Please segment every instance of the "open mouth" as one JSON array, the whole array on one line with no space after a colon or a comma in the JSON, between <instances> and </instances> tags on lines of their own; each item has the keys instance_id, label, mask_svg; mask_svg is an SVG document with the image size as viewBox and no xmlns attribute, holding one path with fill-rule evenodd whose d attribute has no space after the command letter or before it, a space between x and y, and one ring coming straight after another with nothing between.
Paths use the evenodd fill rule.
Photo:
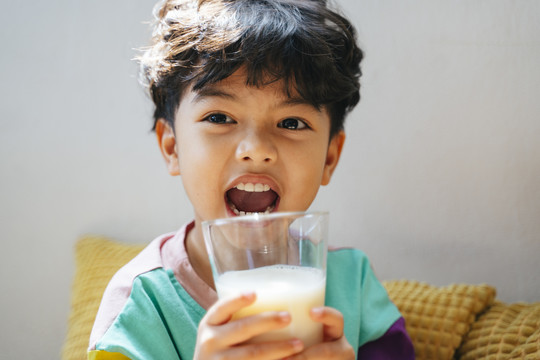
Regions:
<instances>
[{"instance_id":1,"label":"open mouth","mask_svg":"<svg viewBox=\"0 0 540 360\"><path fill-rule=\"evenodd\" d=\"M256 183L241 183L226 192L225 196L228 206L235 215L247 215L257 213L265 213L267 214L273 211L276 207L280 196L266 184Z\"/></svg>"}]
</instances>

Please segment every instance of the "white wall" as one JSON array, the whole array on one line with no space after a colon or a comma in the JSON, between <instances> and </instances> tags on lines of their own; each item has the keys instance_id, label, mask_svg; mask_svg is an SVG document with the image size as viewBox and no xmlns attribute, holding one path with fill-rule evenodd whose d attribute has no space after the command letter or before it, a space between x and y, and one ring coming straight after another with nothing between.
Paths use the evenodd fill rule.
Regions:
<instances>
[{"instance_id":1,"label":"white wall","mask_svg":"<svg viewBox=\"0 0 540 360\"><path fill-rule=\"evenodd\" d=\"M443 285L453 282L488 283L496 287L502 301L540 301L540 101L540 2L523 0L513 1L343 0L342 4L359 29L359 39L366 52L361 103L348 120L348 139L342 161L330 186L323 189L313 208L331 210L333 244L358 246L368 253L381 279L410 278ZM79 0L3 2L1 11L0 154L1 175L0 198L2 251L0 257L2 282L0 340L3 358L57 358L64 338L73 270L73 244L84 233L104 234L129 242L147 242L160 233L176 229L192 216L179 180L168 177L150 131L151 105L136 80L135 48L145 45L150 35L144 20L149 20L153 0L83 1Z\"/></svg>"}]
</instances>

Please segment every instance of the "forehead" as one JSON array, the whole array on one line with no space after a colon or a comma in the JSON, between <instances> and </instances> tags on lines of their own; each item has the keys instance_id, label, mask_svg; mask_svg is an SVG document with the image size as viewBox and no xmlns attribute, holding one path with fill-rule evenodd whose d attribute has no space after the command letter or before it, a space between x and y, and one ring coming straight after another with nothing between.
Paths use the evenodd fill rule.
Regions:
<instances>
[{"instance_id":1,"label":"forehead","mask_svg":"<svg viewBox=\"0 0 540 360\"><path fill-rule=\"evenodd\" d=\"M195 95L193 100L197 100L208 97L217 97L228 98L234 100L241 100L241 96L242 92L259 93L264 94L264 96L271 97L278 102L290 105L306 105L312 107L317 110L321 111L320 107L313 104L301 96L297 89L294 80L280 79L272 78L266 75L264 81L259 84L250 84L245 68L241 68L225 79L212 83L208 83L197 89L192 86L190 90Z\"/></svg>"}]
</instances>

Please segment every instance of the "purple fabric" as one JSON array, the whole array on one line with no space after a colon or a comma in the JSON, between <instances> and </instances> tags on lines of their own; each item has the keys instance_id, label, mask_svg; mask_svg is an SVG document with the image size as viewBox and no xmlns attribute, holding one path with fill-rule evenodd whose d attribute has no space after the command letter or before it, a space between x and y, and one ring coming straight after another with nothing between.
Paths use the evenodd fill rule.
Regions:
<instances>
[{"instance_id":1,"label":"purple fabric","mask_svg":"<svg viewBox=\"0 0 540 360\"><path fill-rule=\"evenodd\" d=\"M415 358L414 349L410 338L406 331L404 318L402 317L395 322L383 336L376 340L365 344L359 348L358 355L358 360L388 360L392 359L407 360L414 360Z\"/></svg>"}]
</instances>

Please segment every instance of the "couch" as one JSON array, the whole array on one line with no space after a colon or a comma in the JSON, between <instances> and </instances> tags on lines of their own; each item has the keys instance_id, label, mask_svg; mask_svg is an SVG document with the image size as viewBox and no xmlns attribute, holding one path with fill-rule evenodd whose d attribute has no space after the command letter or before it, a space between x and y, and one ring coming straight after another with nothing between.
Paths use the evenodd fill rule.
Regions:
<instances>
[{"instance_id":1,"label":"couch","mask_svg":"<svg viewBox=\"0 0 540 360\"><path fill-rule=\"evenodd\" d=\"M540 359L540 303L524 303L506 304L496 299L496 290L488 285L456 284L445 286L435 286L415 281L405 280L383 281L390 297L401 311L406 321L406 326L414 345L417 359L435 360L454 359L469 360L490 359ZM62 353L62 360L79 360L86 359L86 349L91 328L104 290L109 280L116 271L141 251L144 245L125 244L105 237L87 236L78 241L75 248L76 270L73 283L70 314L68 322L68 330Z\"/></svg>"}]
</instances>

